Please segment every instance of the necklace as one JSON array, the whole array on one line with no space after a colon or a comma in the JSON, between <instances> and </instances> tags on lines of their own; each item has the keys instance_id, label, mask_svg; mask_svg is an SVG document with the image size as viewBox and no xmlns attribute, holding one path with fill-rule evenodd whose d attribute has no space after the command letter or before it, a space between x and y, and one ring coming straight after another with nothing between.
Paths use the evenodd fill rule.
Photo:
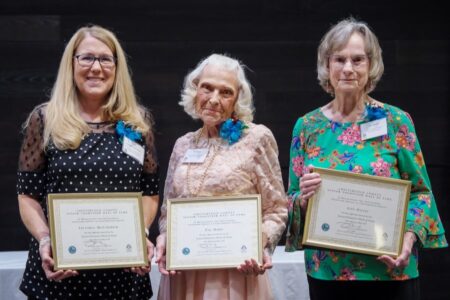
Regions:
<instances>
[{"instance_id":1,"label":"necklace","mask_svg":"<svg viewBox=\"0 0 450 300\"><path fill-rule=\"evenodd\" d=\"M111 121L107 121L95 122L85 121L85 122L90 128L95 129L99 129L106 126L111 124L113 122Z\"/></svg>"},{"instance_id":2,"label":"necklace","mask_svg":"<svg viewBox=\"0 0 450 300\"><path fill-rule=\"evenodd\" d=\"M190 180L190 172L192 163L188 163L186 174L186 180L188 191L192 196L197 196L199 192L200 192L202 188L208 171L218 152L220 152L216 149L216 145L213 144L210 148L209 141L208 139L208 149L210 149L212 148L212 154L208 160L206 167L201 177L200 176L200 181L195 190L192 187ZM203 126L196 138L195 145L196 148L198 145L199 140L203 132ZM208 151L208 155L209 154L209 150Z\"/></svg>"}]
</instances>

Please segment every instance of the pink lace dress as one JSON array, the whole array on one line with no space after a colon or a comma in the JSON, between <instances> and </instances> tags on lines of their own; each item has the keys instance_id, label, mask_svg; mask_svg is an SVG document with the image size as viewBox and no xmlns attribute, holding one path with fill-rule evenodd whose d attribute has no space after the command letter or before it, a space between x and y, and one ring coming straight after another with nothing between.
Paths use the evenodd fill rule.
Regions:
<instances>
[{"instance_id":1,"label":"pink lace dress","mask_svg":"<svg viewBox=\"0 0 450 300\"><path fill-rule=\"evenodd\" d=\"M241 195L246 194L261 194L262 202L262 234L268 238L264 247L267 252L272 253L284 230L287 217L287 201L284 190L278 158L278 150L276 142L271 132L267 127L250 123L240 140L231 146L221 138L209 139L203 136L199 138L200 130L188 133L177 140L171 156L166 180L163 203L159 223L160 231L163 235L166 231L166 199L199 196ZM256 300L273 298L267 272L259 276L246 276L235 269L183 271L181 275L170 277L162 275L158 299L186 300L227 299L237 300L252 299ZM191 165L188 180L187 175L188 164L182 162L183 157L189 148L211 148L203 164Z\"/></svg>"}]
</instances>

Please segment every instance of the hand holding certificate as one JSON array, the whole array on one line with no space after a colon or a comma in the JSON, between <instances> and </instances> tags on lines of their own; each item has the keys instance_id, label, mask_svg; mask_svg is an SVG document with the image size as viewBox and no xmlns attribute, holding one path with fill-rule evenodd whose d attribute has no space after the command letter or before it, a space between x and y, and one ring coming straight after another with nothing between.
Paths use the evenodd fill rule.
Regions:
<instances>
[{"instance_id":1,"label":"hand holding certificate","mask_svg":"<svg viewBox=\"0 0 450 300\"><path fill-rule=\"evenodd\" d=\"M259 195L247 195L236 197L217 197L168 199L168 204L167 259L167 270L204 269L233 268L239 266L246 260L253 259L261 265L262 260L261 209L261 200Z\"/></svg>"},{"instance_id":2,"label":"hand holding certificate","mask_svg":"<svg viewBox=\"0 0 450 300\"><path fill-rule=\"evenodd\" d=\"M48 194L49 220L53 253L55 264L55 270L66 269L92 269L132 267L148 265L146 240L144 230L142 206L140 193L99 193L85 194Z\"/></svg>"},{"instance_id":3,"label":"hand holding certificate","mask_svg":"<svg viewBox=\"0 0 450 300\"><path fill-rule=\"evenodd\" d=\"M399 256L402 247L407 206L411 185L409 181L325 169L315 168L314 171L320 174L322 182L318 190L309 202L306 216L303 243L307 245L374 255L382 255Z\"/></svg>"}]
</instances>

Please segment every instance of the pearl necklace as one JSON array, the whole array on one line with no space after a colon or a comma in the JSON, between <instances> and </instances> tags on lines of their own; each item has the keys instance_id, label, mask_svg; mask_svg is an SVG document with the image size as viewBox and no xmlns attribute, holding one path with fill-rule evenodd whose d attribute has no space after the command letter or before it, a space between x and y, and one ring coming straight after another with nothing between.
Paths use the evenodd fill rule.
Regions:
<instances>
[{"instance_id":1,"label":"pearl necklace","mask_svg":"<svg viewBox=\"0 0 450 300\"><path fill-rule=\"evenodd\" d=\"M208 148L213 150L212 154L207 162L206 168L205 169L200 179L200 181L195 190L195 192L193 189L190 180L190 172L192 163L188 163L186 174L186 180L188 191L189 192L191 196L197 196L199 192L200 192L202 188L208 171L216 156L219 151L214 144L210 148L209 140L208 138ZM197 147L198 146L199 140L203 132L203 127L202 127L197 137L196 136L195 147ZM210 150L208 150L208 155L209 153Z\"/></svg>"}]
</instances>

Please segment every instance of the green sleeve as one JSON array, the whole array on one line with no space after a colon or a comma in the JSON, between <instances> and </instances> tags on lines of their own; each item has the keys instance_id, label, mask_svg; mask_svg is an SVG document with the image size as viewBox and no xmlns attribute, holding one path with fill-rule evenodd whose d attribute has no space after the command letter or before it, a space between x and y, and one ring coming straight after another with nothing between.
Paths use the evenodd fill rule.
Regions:
<instances>
[{"instance_id":1,"label":"green sleeve","mask_svg":"<svg viewBox=\"0 0 450 300\"><path fill-rule=\"evenodd\" d=\"M299 118L294 126L290 150L289 179L288 189L289 217L286 244L286 251L294 251L302 248L301 243L303 229L301 225L301 218L302 220L301 212L299 194L300 196L299 180L303 173L304 167L304 139L305 139L303 127L303 118Z\"/></svg>"},{"instance_id":2,"label":"green sleeve","mask_svg":"<svg viewBox=\"0 0 450 300\"><path fill-rule=\"evenodd\" d=\"M416 234L424 248L439 248L447 246L447 242L444 234L445 232L439 216L435 200L432 191L423 156L413 123L409 115L403 111L398 111L395 117L398 122L398 126L395 139L398 147L398 165L400 174L403 179L410 180L412 184L406 222L406 231L412 231Z\"/></svg>"}]
</instances>

